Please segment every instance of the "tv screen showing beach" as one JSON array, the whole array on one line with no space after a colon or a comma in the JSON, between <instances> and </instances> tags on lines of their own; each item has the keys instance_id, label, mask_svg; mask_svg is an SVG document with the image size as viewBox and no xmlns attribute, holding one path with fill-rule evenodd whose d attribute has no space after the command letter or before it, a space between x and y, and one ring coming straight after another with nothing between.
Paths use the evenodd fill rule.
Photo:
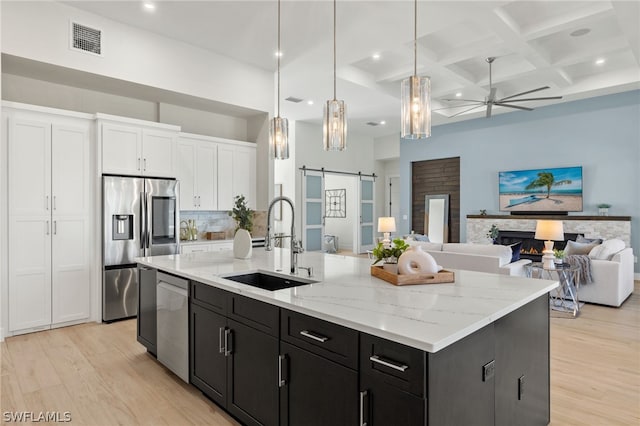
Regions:
<instances>
[{"instance_id":1,"label":"tv screen showing beach","mask_svg":"<svg viewBox=\"0 0 640 426\"><path fill-rule=\"evenodd\" d=\"M575 212L583 210L582 187L582 167L570 167L566 168L555 168L499 172L499 195L500 211L519 212Z\"/></svg>"}]
</instances>

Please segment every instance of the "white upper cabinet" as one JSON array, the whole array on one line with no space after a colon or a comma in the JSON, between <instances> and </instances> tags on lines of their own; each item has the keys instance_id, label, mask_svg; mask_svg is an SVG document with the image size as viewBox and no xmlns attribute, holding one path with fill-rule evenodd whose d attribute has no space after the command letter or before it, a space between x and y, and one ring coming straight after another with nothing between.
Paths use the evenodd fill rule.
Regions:
<instances>
[{"instance_id":1,"label":"white upper cabinet","mask_svg":"<svg viewBox=\"0 0 640 426\"><path fill-rule=\"evenodd\" d=\"M176 144L179 128L174 126L121 118L125 123L114 122L118 117L107 116L103 114L98 114L99 135L101 142L102 164L102 173L121 175L135 175L171 178L176 177L176 167L175 163L176 151Z\"/></svg>"},{"instance_id":2,"label":"white upper cabinet","mask_svg":"<svg viewBox=\"0 0 640 426\"><path fill-rule=\"evenodd\" d=\"M256 148L247 144L238 145L230 144L219 144L218 149L218 210L230 210L233 208L236 196L244 195L249 207L255 210L256 200Z\"/></svg>"},{"instance_id":3,"label":"white upper cabinet","mask_svg":"<svg viewBox=\"0 0 640 426\"><path fill-rule=\"evenodd\" d=\"M217 145L209 137L183 134L178 138L177 149L177 177L180 182L180 210L202 210L213 211L218 209L217 198Z\"/></svg>"}]
</instances>

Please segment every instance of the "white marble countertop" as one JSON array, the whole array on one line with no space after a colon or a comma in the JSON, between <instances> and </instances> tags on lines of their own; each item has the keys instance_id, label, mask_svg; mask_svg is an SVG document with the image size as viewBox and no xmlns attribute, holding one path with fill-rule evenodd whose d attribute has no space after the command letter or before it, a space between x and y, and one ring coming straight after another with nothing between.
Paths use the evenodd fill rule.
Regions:
<instances>
[{"instance_id":1,"label":"white marble countertop","mask_svg":"<svg viewBox=\"0 0 640 426\"><path fill-rule=\"evenodd\" d=\"M200 239L196 240L188 240L180 241L180 245L192 245L211 244L233 243L233 239L211 240L203 239Z\"/></svg>"},{"instance_id":2,"label":"white marble countertop","mask_svg":"<svg viewBox=\"0 0 640 426\"><path fill-rule=\"evenodd\" d=\"M316 283L275 291L264 290L225 279L220 276L244 273L260 270L288 275L289 267L289 250L277 248L270 252L254 248L252 258L246 260L234 259L232 251L210 252L138 258L138 263L318 318L430 352L436 352L489 324L557 287L558 282L460 270L455 270L455 283L404 286L398 287L370 275L371 262L367 259L312 252L299 255L298 266L313 266ZM299 278L306 278L306 271L302 270Z\"/></svg>"}]
</instances>

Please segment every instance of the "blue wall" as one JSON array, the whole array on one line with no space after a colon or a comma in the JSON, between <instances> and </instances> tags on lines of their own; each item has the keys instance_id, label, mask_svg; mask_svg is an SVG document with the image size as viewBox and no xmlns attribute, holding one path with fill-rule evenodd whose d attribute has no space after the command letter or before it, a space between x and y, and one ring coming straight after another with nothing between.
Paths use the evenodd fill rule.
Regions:
<instances>
[{"instance_id":1,"label":"blue wall","mask_svg":"<svg viewBox=\"0 0 640 426\"><path fill-rule=\"evenodd\" d=\"M399 232L409 233L411 213L411 162L460 156L461 177L461 241L466 241L466 215L479 213L479 209L486 209L489 214L500 214L498 203L498 171L571 166L583 166L583 212L570 214L597 215L597 203L611 203L610 215L632 216L632 246L636 255L640 254L640 91L632 91L538 108L530 112L515 112L433 127L430 140L402 140L400 146L401 213L410 219L401 221ZM640 271L637 263L636 272Z\"/></svg>"}]
</instances>

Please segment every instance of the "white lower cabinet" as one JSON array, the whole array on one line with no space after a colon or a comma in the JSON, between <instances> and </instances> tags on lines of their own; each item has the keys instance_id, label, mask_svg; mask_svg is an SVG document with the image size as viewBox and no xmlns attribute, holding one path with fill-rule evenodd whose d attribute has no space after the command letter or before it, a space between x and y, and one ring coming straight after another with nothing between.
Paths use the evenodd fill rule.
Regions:
<instances>
[{"instance_id":1,"label":"white lower cabinet","mask_svg":"<svg viewBox=\"0 0 640 426\"><path fill-rule=\"evenodd\" d=\"M233 240L223 240L209 243L187 244L181 244L181 254L193 253L202 252L211 252L229 250L233 249Z\"/></svg>"},{"instance_id":2,"label":"white lower cabinet","mask_svg":"<svg viewBox=\"0 0 640 426\"><path fill-rule=\"evenodd\" d=\"M91 192L90 159L91 151L91 120L4 108L3 119L8 126L8 265L9 278L8 293L9 332L15 334L88 319L90 315L91 260L92 255L91 220Z\"/></svg>"}]
</instances>

